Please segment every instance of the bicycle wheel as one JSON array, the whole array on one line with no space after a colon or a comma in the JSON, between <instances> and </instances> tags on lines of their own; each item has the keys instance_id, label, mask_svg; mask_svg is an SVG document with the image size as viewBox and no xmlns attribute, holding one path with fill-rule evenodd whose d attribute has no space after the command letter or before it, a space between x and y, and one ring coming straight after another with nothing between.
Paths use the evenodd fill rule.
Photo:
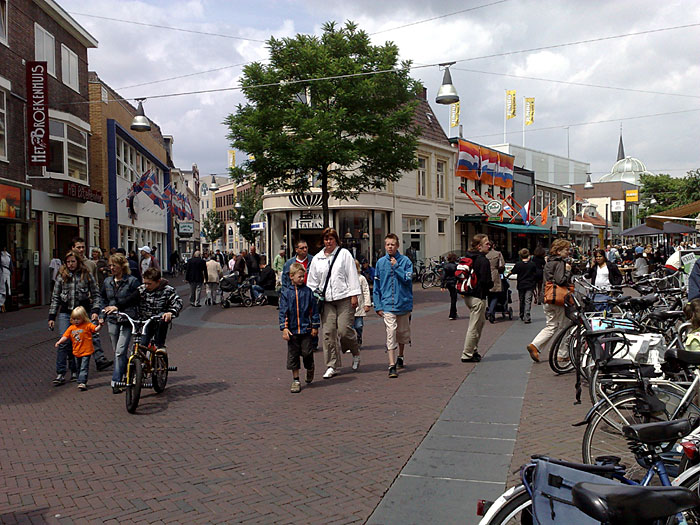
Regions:
<instances>
[{"instance_id":1,"label":"bicycle wheel","mask_svg":"<svg viewBox=\"0 0 700 525\"><path fill-rule=\"evenodd\" d=\"M550 346L549 357L549 364L551 369L557 374L563 374L574 370L574 364L569 355L571 353L567 351L568 362L563 363L559 362L558 357L559 348L561 344L568 344L570 339L566 339L566 336L573 337L574 333L577 328L577 325L571 325L559 331Z\"/></svg>"},{"instance_id":2,"label":"bicycle wheel","mask_svg":"<svg viewBox=\"0 0 700 525\"><path fill-rule=\"evenodd\" d=\"M154 359L154 365L152 373L152 380L153 388L156 393L161 393L166 387L168 376L168 357L166 353L162 352L156 352Z\"/></svg>"},{"instance_id":3,"label":"bicycle wheel","mask_svg":"<svg viewBox=\"0 0 700 525\"><path fill-rule=\"evenodd\" d=\"M679 486L689 489L696 494L700 494L700 469L697 469L695 473L687 479L682 482ZM687 524L696 524L700 523L700 509L696 508L682 512L682 514ZM679 523L676 517L667 518L666 525L675 525Z\"/></svg>"},{"instance_id":4,"label":"bicycle wheel","mask_svg":"<svg viewBox=\"0 0 700 525\"><path fill-rule=\"evenodd\" d=\"M140 399L143 377L143 365L141 361L138 357L132 357L127 364L127 384L125 394L126 406L128 413L135 413Z\"/></svg>"},{"instance_id":5,"label":"bicycle wheel","mask_svg":"<svg viewBox=\"0 0 700 525\"><path fill-rule=\"evenodd\" d=\"M426 289L435 286L436 276L433 272L431 272L423 275L421 281L421 285L423 289Z\"/></svg>"},{"instance_id":6,"label":"bicycle wheel","mask_svg":"<svg viewBox=\"0 0 700 525\"><path fill-rule=\"evenodd\" d=\"M652 421L669 420L669 414L674 413L683 398L679 394L664 389L652 387L656 396L665 406L665 410L650 417L640 415L637 409L637 394L633 392L622 392L610 399L611 403L606 403L600 407L589 423L584 434L582 444L582 457L584 463L594 464L596 457L608 455L621 457L621 464L627 465L627 477L635 480L635 475L640 478L647 470L638 464L633 453L629 449L625 438L622 433L622 427L626 425L644 423ZM678 414L676 418L683 418L692 415L700 415L700 409L692 404L683 412Z\"/></svg>"},{"instance_id":7,"label":"bicycle wheel","mask_svg":"<svg viewBox=\"0 0 700 525\"><path fill-rule=\"evenodd\" d=\"M499 525L503 524L518 525L532 525L533 521L532 516L532 501L527 491L524 490L510 499L494 516L488 523L488 525Z\"/></svg>"},{"instance_id":8,"label":"bicycle wheel","mask_svg":"<svg viewBox=\"0 0 700 525\"><path fill-rule=\"evenodd\" d=\"M593 371L589 380L589 395L592 405L594 405L603 398L602 393L604 392L607 397L613 396L620 390L633 387L635 383L635 375L633 371L629 370L623 370L612 372L603 372L597 366L593 366ZM623 379L628 379L631 381L621 382L622 381L614 382ZM605 380L613 380L611 383ZM603 382L601 385L601 378Z\"/></svg>"}]
</instances>

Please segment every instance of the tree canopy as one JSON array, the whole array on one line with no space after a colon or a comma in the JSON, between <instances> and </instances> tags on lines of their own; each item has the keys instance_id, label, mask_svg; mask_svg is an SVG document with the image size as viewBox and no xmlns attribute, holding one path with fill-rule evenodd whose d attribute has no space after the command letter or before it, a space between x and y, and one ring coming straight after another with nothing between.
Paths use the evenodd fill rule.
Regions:
<instances>
[{"instance_id":1,"label":"tree canopy","mask_svg":"<svg viewBox=\"0 0 700 525\"><path fill-rule=\"evenodd\" d=\"M201 226L201 231L210 244L212 244L218 239L222 237L224 232L224 223L220 220L216 211L212 209L208 211Z\"/></svg>"},{"instance_id":2,"label":"tree canopy","mask_svg":"<svg viewBox=\"0 0 700 525\"><path fill-rule=\"evenodd\" d=\"M389 181L399 181L403 172L416 168L415 152L420 131L413 120L420 85L409 77L410 62L398 63L398 47L390 41L381 46L372 45L368 34L349 21L342 28L330 21L324 25L321 37L299 34L295 38L271 39L267 42L270 53L269 63L251 63L244 68L241 84L247 103L225 119L231 145L252 155L243 165L230 171L236 181L250 180L272 191L288 191L303 193L314 187L321 187L324 225L328 225L328 196L340 199L356 198L358 192L381 188Z\"/></svg>"},{"instance_id":3,"label":"tree canopy","mask_svg":"<svg viewBox=\"0 0 700 525\"><path fill-rule=\"evenodd\" d=\"M684 178L674 178L667 174L649 175L642 175L640 180L641 186L641 198L645 203L645 207L639 211L641 218L700 200L700 170L696 169L688 172ZM650 204L652 197L656 200L656 204Z\"/></svg>"}]
</instances>

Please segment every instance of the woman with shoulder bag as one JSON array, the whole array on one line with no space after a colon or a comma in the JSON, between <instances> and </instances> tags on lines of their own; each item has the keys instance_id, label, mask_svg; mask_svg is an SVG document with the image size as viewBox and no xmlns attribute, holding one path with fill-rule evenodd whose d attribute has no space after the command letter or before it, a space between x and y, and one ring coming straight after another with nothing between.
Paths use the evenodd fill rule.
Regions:
<instances>
[{"instance_id":1,"label":"woman with shoulder bag","mask_svg":"<svg viewBox=\"0 0 700 525\"><path fill-rule=\"evenodd\" d=\"M315 255L309 266L307 285L316 294L322 295L323 307L321 314L321 331L323 338L323 348L327 369L322 377L329 379L336 375L341 366L341 351L349 350L353 356L352 369L357 371L360 361L360 355L356 333L353 327L355 312L361 292L359 277L352 254L347 250L339 246L339 236L334 228L326 228L322 234L324 249ZM338 348L337 339L340 338L341 349Z\"/></svg>"},{"instance_id":2,"label":"woman with shoulder bag","mask_svg":"<svg viewBox=\"0 0 700 525\"><path fill-rule=\"evenodd\" d=\"M565 261L569 254L570 242L563 239L556 239L550 248L550 256L544 268L545 291L544 295L546 323L544 328L540 331L531 343L527 345L527 349L533 361L539 362L539 353L567 323L563 303L563 297L568 293L571 282L571 265ZM564 353L557 356L560 361L568 360L568 356ZM560 345L560 351L567 349L567 345Z\"/></svg>"}]
</instances>

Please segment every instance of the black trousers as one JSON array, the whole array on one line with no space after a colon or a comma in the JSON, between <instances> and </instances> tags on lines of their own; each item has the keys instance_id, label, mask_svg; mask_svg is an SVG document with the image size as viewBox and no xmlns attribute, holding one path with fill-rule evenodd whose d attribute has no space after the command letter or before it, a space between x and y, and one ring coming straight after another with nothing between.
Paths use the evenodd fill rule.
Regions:
<instances>
[{"instance_id":1,"label":"black trousers","mask_svg":"<svg viewBox=\"0 0 700 525\"><path fill-rule=\"evenodd\" d=\"M458 293L455 284L446 284L446 287L450 294L450 302L451 300L449 318L457 318L457 305L456 307Z\"/></svg>"},{"instance_id":2,"label":"black trousers","mask_svg":"<svg viewBox=\"0 0 700 525\"><path fill-rule=\"evenodd\" d=\"M152 339L156 348L161 348L165 346L165 342L167 335L167 331L170 324L160 320L158 321L153 321L147 325L146 330L142 336L140 344L146 347Z\"/></svg>"},{"instance_id":3,"label":"black trousers","mask_svg":"<svg viewBox=\"0 0 700 525\"><path fill-rule=\"evenodd\" d=\"M311 333L297 335L291 334L288 342L287 369L290 370L296 370L300 369L300 357L303 361L304 367L307 370L314 369L314 359Z\"/></svg>"}]
</instances>

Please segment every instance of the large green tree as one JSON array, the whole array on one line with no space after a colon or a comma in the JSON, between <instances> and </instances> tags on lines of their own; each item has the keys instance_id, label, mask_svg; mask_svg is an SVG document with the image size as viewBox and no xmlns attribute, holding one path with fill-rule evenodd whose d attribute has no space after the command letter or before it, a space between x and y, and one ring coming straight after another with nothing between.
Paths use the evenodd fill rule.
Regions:
<instances>
[{"instance_id":1,"label":"large green tree","mask_svg":"<svg viewBox=\"0 0 700 525\"><path fill-rule=\"evenodd\" d=\"M239 223L239 232L250 244L254 244L259 232L251 230L251 226L254 221L255 214L262 208L262 197L260 192L254 189L239 195L239 201L241 205L237 213L237 219Z\"/></svg>"},{"instance_id":2,"label":"large green tree","mask_svg":"<svg viewBox=\"0 0 700 525\"><path fill-rule=\"evenodd\" d=\"M206 239L212 244L218 239L222 237L224 232L224 223L220 220L216 211L212 209L208 211L201 226L201 230Z\"/></svg>"},{"instance_id":3,"label":"large green tree","mask_svg":"<svg viewBox=\"0 0 700 525\"><path fill-rule=\"evenodd\" d=\"M225 123L229 128L228 137L233 147L250 153L248 162L231 170L232 177L241 183L246 178L272 191L306 192L316 183L321 187L324 225L329 225L328 196L340 199L356 198L358 192L381 188L389 181L399 181L403 172L416 168L415 152L420 131L413 120L420 85L409 77L410 62L398 63L399 48L390 41L380 46L372 45L368 34L349 21L342 28L330 22L324 25L321 37L298 34L295 38L271 39L267 42L270 54L269 63L253 63L245 67L241 84L247 102L226 118Z\"/></svg>"},{"instance_id":4,"label":"large green tree","mask_svg":"<svg viewBox=\"0 0 700 525\"><path fill-rule=\"evenodd\" d=\"M668 174L646 175L641 175L641 198L645 206L639 213L642 218L670 209L700 200L700 170L688 171L685 177L681 178L672 177ZM656 204L651 203L652 198L656 200Z\"/></svg>"}]
</instances>

